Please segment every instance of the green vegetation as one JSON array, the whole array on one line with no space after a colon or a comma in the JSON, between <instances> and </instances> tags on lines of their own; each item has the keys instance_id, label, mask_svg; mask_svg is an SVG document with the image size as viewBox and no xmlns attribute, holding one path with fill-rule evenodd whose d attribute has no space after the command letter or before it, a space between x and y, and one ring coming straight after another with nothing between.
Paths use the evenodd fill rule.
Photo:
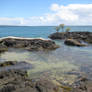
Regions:
<instances>
[{"instance_id":1,"label":"green vegetation","mask_svg":"<svg viewBox=\"0 0 92 92\"><path fill-rule=\"evenodd\" d=\"M69 32L70 30L69 26L67 29L66 27L66 32Z\"/></svg>"},{"instance_id":2,"label":"green vegetation","mask_svg":"<svg viewBox=\"0 0 92 92\"><path fill-rule=\"evenodd\" d=\"M64 24L60 24L59 26L61 30L62 28L62 32L64 32Z\"/></svg>"},{"instance_id":3,"label":"green vegetation","mask_svg":"<svg viewBox=\"0 0 92 92\"><path fill-rule=\"evenodd\" d=\"M57 32L59 32L61 28L62 32L64 32L64 26L66 25L62 24L61 24L55 28ZM69 32L71 30L70 27L67 27L65 31L65 32Z\"/></svg>"},{"instance_id":4,"label":"green vegetation","mask_svg":"<svg viewBox=\"0 0 92 92\"><path fill-rule=\"evenodd\" d=\"M55 28L58 33L60 29L60 28L58 25L56 28Z\"/></svg>"}]
</instances>

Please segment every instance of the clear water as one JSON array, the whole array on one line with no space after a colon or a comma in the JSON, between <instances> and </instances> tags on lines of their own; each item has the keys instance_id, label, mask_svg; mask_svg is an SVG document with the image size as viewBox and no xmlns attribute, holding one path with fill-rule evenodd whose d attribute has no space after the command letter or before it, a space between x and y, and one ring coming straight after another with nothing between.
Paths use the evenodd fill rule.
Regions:
<instances>
[{"instance_id":1,"label":"clear water","mask_svg":"<svg viewBox=\"0 0 92 92\"><path fill-rule=\"evenodd\" d=\"M20 49L10 49L10 50L6 52L1 54L0 57L0 62L5 61L11 60L16 61L25 61L30 63L31 65L32 63L33 68L28 71L29 75L32 79L33 78L41 76L50 76L50 77L58 80L62 82L71 84L77 79L75 78L82 76L80 75L86 76L90 78L92 78L92 73L91 75L92 69L92 46L84 47L72 47L66 46L62 43L64 42L59 40L54 42L60 45L60 48L56 50L52 51L45 52L41 51L37 52L30 52ZM34 38L39 37L48 38L48 35L54 32L55 32L54 27L0 27L0 37L11 36L29 37L33 37ZM71 27L71 31L92 31L92 27L90 26L76 26L74 27L75 26Z\"/></svg>"}]
</instances>

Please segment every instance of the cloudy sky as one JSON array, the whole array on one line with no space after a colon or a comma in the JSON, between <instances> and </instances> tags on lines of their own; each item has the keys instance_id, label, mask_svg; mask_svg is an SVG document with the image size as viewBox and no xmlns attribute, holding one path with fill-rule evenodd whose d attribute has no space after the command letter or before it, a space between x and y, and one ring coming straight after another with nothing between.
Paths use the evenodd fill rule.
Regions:
<instances>
[{"instance_id":1,"label":"cloudy sky","mask_svg":"<svg viewBox=\"0 0 92 92\"><path fill-rule=\"evenodd\" d=\"M16 25L25 26L23 25L28 26L46 26L50 25L48 26L57 25L63 23L67 25L92 25L92 0L0 0L0 25Z\"/></svg>"}]
</instances>

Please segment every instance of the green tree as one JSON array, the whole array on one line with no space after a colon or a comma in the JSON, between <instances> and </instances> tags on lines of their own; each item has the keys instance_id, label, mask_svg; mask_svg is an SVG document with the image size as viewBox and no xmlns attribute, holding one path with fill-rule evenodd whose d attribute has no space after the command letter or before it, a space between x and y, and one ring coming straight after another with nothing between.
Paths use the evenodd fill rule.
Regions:
<instances>
[{"instance_id":1,"label":"green tree","mask_svg":"<svg viewBox=\"0 0 92 92\"><path fill-rule=\"evenodd\" d=\"M66 32L69 32L70 31L70 27L68 27L67 29L66 27Z\"/></svg>"},{"instance_id":2,"label":"green tree","mask_svg":"<svg viewBox=\"0 0 92 92\"><path fill-rule=\"evenodd\" d=\"M59 26L62 30L63 33L64 31L64 24L60 24Z\"/></svg>"},{"instance_id":3,"label":"green tree","mask_svg":"<svg viewBox=\"0 0 92 92\"><path fill-rule=\"evenodd\" d=\"M60 29L60 28L58 25L56 28L55 28L58 33Z\"/></svg>"}]
</instances>

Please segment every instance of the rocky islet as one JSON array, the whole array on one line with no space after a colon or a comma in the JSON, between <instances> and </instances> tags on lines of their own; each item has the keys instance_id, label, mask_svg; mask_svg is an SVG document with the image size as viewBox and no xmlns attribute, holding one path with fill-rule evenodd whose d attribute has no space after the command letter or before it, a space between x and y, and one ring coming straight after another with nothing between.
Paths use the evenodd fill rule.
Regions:
<instances>
[{"instance_id":1,"label":"rocky islet","mask_svg":"<svg viewBox=\"0 0 92 92\"><path fill-rule=\"evenodd\" d=\"M67 45L76 46L88 46L86 44L92 44L92 32L57 32L52 34L48 37L54 40L58 40L57 39L61 40L65 40L65 44ZM83 42L84 44L82 44ZM71 39L71 40L70 41L70 39Z\"/></svg>"},{"instance_id":2,"label":"rocky islet","mask_svg":"<svg viewBox=\"0 0 92 92\"><path fill-rule=\"evenodd\" d=\"M39 38L35 39L37 38L27 38L13 37L4 37L6 38L1 38L0 41L0 51L2 52L3 51L7 51L9 47L10 48L21 48L31 51L35 51L48 50L53 50L58 48L59 46L55 44L55 42L51 40L48 40Z\"/></svg>"}]
</instances>

